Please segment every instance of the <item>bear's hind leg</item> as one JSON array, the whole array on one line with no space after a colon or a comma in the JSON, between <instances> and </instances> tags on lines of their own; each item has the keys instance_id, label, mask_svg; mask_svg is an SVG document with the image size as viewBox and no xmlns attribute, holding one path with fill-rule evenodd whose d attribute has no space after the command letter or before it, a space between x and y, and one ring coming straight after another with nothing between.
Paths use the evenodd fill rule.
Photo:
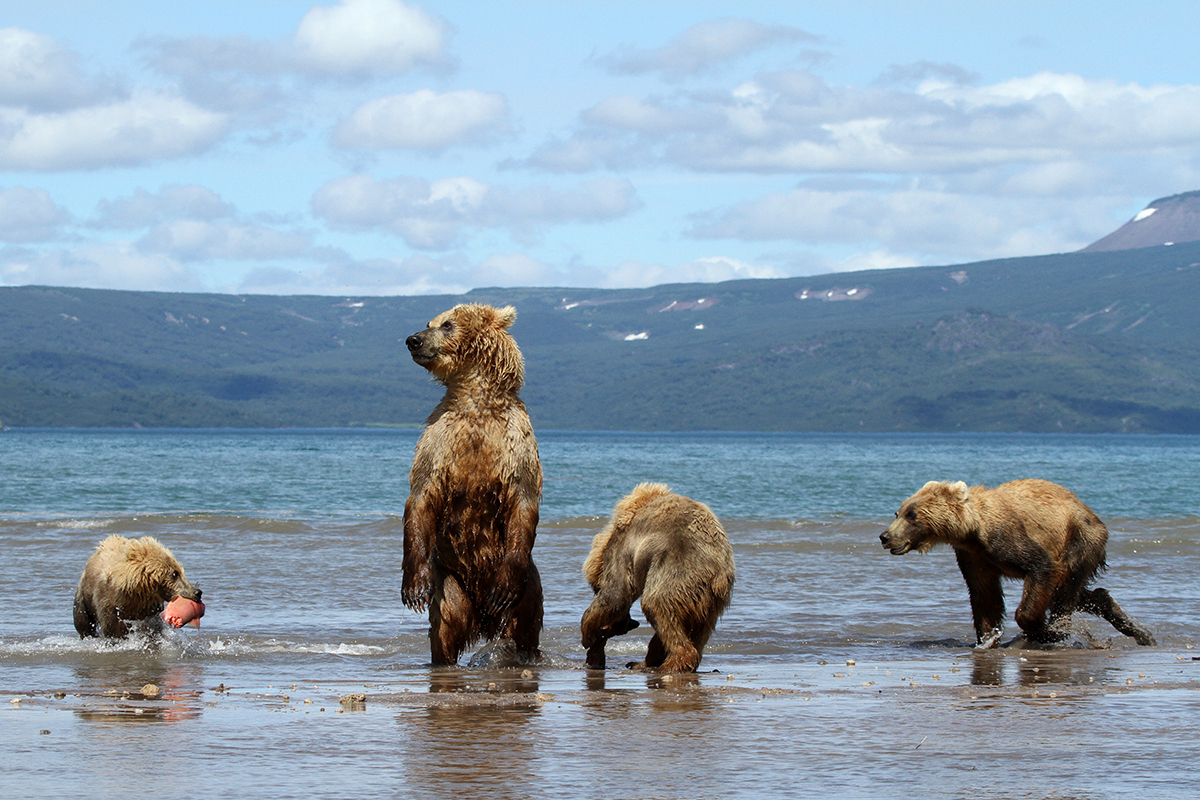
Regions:
<instances>
[{"instance_id":1,"label":"bear's hind leg","mask_svg":"<svg viewBox=\"0 0 1200 800\"><path fill-rule=\"evenodd\" d=\"M631 662L626 665L628 669L639 671L651 671L655 670L663 664L667 655L666 649L661 638L657 632L652 637L648 645L647 653L645 659L641 662Z\"/></svg>"},{"instance_id":2,"label":"bear's hind leg","mask_svg":"<svg viewBox=\"0 0 1200 800\"><path fill-rule=\"evenodd\" d=\"M1025 578L1022 598L1015 615L1016 620L1027 640L1033 643L1048 644L1064 640L1070 634L1052 624L1061 621L1063 614L1067 614L1067 622L1072 608L1063 602L1070 599L1072 592L1068 587L1070 579L1064 568L1052 564L1047 555L1043 563L1028 571ZM1049 611L1050 625L1046 620Z\"/></svg>"},{"instance_id":3,"label":"bear's hind leg","mask_svg":"<svg viewBox=\"0 0 1200 800\"><path fill-rule=\"evenodd\" d=\"M727 597L716 596L711 599L703 613L694 618L688 627L688 636L697 653L702 654L716 626L718 620L728 603Z\"/></svg>"},{"instance_id":4,"label":"bear's hind leg","mask_svg":"<svg viewBox=\"0 0 1200 800\"><path fill-rule=\"evenodd\" d=\"M1090 590L1085 590L1080 594L1079 609L1105 619L1119 632L1134 639L1140 646L1154 646L1156 641L1152 633L1147 629L1137 623L1125 613L1107 591L1103 587Z\"/></svg>"},{"instance_id":5,"label":"bear's hind leg","mask_svg":"<svg viewBox=\"0 0 1200 800\"><path fill-rule=\"evenodd\" d=\"M696 672L701 662L704 649L714 629L722 608L718 603L712 602L705 616L703 608L700 615L681 626L678 638L668 631L668 638L664 640L666 644L667 656L659 668L660 673Z\"/></svg>"},{"instance_id":6,"label":"bear's hind leg","mask_svg":"<svg viewBox=\"0 0 1200 800\"><path fill-rule=\"evenodd\" d=\"M653 609L647 607L643 598L643 610L654 627L656 632L650 643L644 664L646 669L664 673L687 672L694 672L700 663L701 655L685 628L684 622L665 612L653 613Z\"/></svg>"},{"instance_id":7,"label":"bear's hind leg","mask_svg":"<svg viewBox=\"0 0 1200 800\"><path fill-rule=\"evenodd\" d=\"M1029 642L1045 644L1060 641L1066 638L1066 633L1047 623L1047 614L1051 600L1051 593L1046 587L1038 585L1032 578L1027 578L1024 593L1015 615L1016 620Z\"/></svg>"},{"instance_id":8,"label":"bear's hind leg","mask_svg":"<svg viewBox=\"0 0 1200 800\"><path fill-rule=\"evenodd\" d=\"M510 620L504 635L512 640L520 657L535 660L540 657L539 643L541 630L543 625L543 593L539 572L531 560L524 595L510 613Z\"/></svg>"},{"instance_id":9,"label":"bear's hind leg","mask_svg":"<svg viewBox=\"0 0 1200 800\"><path fill-rule=\"evenodd\" d=\"M701 661L701 653L689 642L684 645L671 651L665 660L656 670L662 673L687 673L696 671Z\"/></svg>"},{"instance_id":10,"label":"bear's hind leg","mask_svg":"<svg viewBox=\"0 0 1200 800\"><path fill-rule=\"evenodd\" d=\"M448 575L435 577L435 590L430 602L430 638L432 663L437 666L454 665L465 646L477 636L478 622L476 609L454 577Z\"/></svg>"}]
</instances>

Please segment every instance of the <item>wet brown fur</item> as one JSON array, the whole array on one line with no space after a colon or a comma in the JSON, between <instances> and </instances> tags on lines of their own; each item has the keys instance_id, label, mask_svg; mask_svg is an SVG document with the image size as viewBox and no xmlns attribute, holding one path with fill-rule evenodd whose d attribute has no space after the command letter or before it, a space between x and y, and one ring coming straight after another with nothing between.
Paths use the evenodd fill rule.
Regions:
<instances>
[{"instance_id":1,"label":"wet brown fur","mask_svg":"<svg viewBox=\"0 0 1200 800\"><path fill-rule=\"evenodd\" d=\"M990 489L983 486L968 487L962 480L954 483L931 481L901 505L894 522L880 536L883 546L898 556L913 550L924 552L938 544L948 544L955 549L957 561L969 591L978 646L995 646L1003 630L1005 611L1001 578L1023 579L1025 588L1014 618L1029 641L1040 643L1059 641L1067 637L1071 613L1079 609L1106 618L1116 629L1145 645L1154 644L1153 635L1130 619L1103 589L1086 588L1106 566L1107 528L1095 513L1066 488L1044 480L1028 479L1009 482Z\"/></svg>"},{"instance_id":2,"label":"wet brown fur","mask_svg":"<svg viewBox=\"0 0 1200 800\"><path fill-rule=\"evenodd\" d=\"M582 644L588 651L588 665L597 669L604 666L604 646L609 638L628 632L639 624L630 617L631 606L640 596L642 609L655 631L644 660L629 667L658 672L694 672L700 664L704 648L729 601L735 577L733 551L718 519L706 505L670 492L666 485L643 483L618 503L607 526L594 539L592 548L583 565L583 574L596 595L581 619Z\"/></svg>"},{"instance_id":3,"label":"wet brown fur","mask_svg":"<svg viewBox=\"0 0 1200 800\"><path fill-rule=\"evenodd\" d=\"M200 602L202 592L187 580L184 569L168 549L151 536L131 539L118 535L111 535L100 542L86 564L78 585L73 607L74 625L81 638L98 636L112 638L125 637L130 631L131 623L150 620L150 631L161 627L155 622L167 603L177 596Z\"/></svg>"},{"instance_id":4,"label":"wet brown fur","mask_svg":"<svg viewBox=\"0 0 1200 800\"><path fill-rule=\"evenodd\" d=\"M444 396L430 417L418 443L410 476L410 493L405 507L402 601L413 610L430 612L431 657L435 664L455 664L464 647L481 639L510 638L522 658L536 658L542 621L542 588L532 557L543 477L536 442L525 406L518 395L525 374L522 356L508 329L516 317L516 310L464 303L439 315L423 330L405 340L413 358L447 388Z\"/></svg>"}]
</instances>

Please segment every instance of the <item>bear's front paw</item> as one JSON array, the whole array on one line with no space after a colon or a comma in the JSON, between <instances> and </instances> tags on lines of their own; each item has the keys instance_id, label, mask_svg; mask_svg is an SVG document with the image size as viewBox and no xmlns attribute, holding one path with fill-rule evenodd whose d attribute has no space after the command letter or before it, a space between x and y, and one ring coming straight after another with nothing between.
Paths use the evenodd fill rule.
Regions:
<instances>
[{"instance_id":1,"label":"bear's front paw","mask_svg":"<svg viewBox=\"0 0 1200 800\"><path fill-rule=\"evenodd\" d=\"M976 648L980 650L993 648L998 646L1003 633L1003 627L996 627L977 639Z\"/></svg>"},{"instance_id":2,"label":"bear's front paw","mask_svg":"<svg viewBox=\"0 0 1200 800\"><path fill-rule=\"evenodd\" d=\"M587 648L586 661L586 666L590 669L605 669L606 665L605 643L603 640Z\"/></svg>"},{"instance_id":3,"label":"bear's front paw","mask_svg":"<svg viewBox=\"0 0 1200 800\"><path fill-rule=\"evenodd\" d=\"M403 582L401 595L404 605L418 612L424 613L432 596L432 587L427 571L411 576L405 575Z\"/></svg>"},{"instance_id":4,"label":"bear's front paw","mask_svg":"<svg viewBox=\"0 0 1200 800\"><path fill-rule=\"evenodd\" d=\"M515 606L519 598L518 587L506 586L502 583L498 583L486 599L486 611L493 616L502 614Z\"/></svg>"},{"instance_id":5,"label":"bear's front paw","mask_svg":"<svg viewBox=\"0 0 1200 800\"><path fill-rule=\"evenodd\" d=\"M518 603L525 591L528 578L528 561L505 560L501 565L494 578L492 589L485 600L486 610L490 615L499 615L513 608Z\"/></svg>"}]
</instances>

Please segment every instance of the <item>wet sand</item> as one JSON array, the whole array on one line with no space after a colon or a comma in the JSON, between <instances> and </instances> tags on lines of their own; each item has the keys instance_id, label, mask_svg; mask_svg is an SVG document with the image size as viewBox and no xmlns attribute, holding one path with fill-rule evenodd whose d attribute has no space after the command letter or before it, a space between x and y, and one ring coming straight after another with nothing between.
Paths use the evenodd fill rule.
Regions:
<instances>
[{"instance_id":1,"label":"wet sand","mask_svg":"<svg viewBox=\"0 0 1200 800\"><path fill-rule=\"evenodd\" d=\"M407 670L370 684L322 680L320 676L264 686L192 685L184 678L165 685L66 687L11 691L0 712L5 750L15 756L3 770L7 796L119 796L151 778L152 797L186 786L206 797L434 797L816 797L1191 797L1200 771L1195 725L1200 715L1200 664L1189 651L1164 648L970 651L914 648L913 658L745 665L725 671L675 676L565 668Z\"/></svg>"}]
</instances>

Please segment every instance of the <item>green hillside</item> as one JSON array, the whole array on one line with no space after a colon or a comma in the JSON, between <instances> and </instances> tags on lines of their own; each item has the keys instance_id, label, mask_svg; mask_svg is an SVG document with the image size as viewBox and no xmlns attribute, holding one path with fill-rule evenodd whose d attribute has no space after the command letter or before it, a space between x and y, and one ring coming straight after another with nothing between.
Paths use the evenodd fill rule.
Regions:
<instances>
[{"instance_id":1,"label":"green hillside","mask_svg":"<svg viewBox=\"0 0 1200 800\"><path fill-rule=\"evenodd\" d=\"M176 426L180 427L418 425L435 404L441 390L408 358L402 339L449 305L466 300L517 305L516 337L528 361L525 397L536 426L545 429L1031 431L1200 432L1200 317L1193 308L1200 295L1200 243L1114 252L1045 256L949 266L843 273L815 277L662 286L639 290L481 289L459 297L281 297L158 293L0 286L0 422L9 426Z\"/></svg>"}]
</instances>

